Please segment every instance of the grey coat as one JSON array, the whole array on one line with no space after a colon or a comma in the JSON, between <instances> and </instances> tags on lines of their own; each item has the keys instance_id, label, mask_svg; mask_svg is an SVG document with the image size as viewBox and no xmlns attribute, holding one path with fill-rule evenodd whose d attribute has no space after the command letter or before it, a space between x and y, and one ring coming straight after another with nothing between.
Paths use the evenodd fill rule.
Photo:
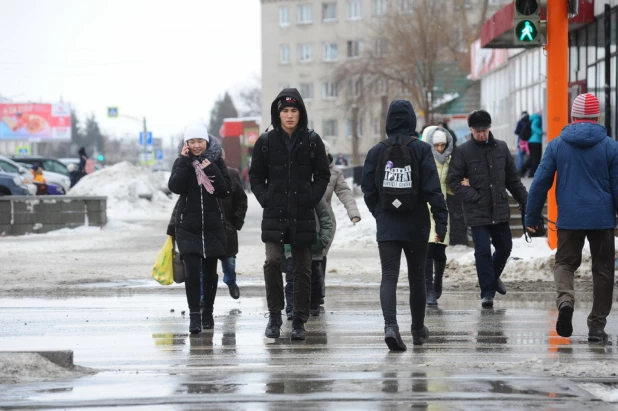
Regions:
<instances>
[{"instance_id":1,"label":"grey coat","mask_svg":"<svg viewBox=\"0 0 618 411\"><path fill-rule=\"evenodd\" d=\"M333 194L336 194L339 199L344 205L351 221L355 217L361 218L359 210L352 191L346 182L342 171L335 165L333 160L330 164L330 180L325 193L324 198L325 199L332 218L332 234L330 240L325 249L324 254L326 257L333 242L336 231L337 222L331 204Z\"/></svg>"}]
</instances>

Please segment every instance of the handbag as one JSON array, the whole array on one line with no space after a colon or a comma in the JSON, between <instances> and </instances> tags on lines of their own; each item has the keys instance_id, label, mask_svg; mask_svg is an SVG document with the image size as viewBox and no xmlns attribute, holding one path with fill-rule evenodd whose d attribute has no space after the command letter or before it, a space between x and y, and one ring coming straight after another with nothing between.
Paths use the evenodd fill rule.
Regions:
<instances>
[{"instance_id":1,"label":"handbag","mask_svg":"<svg viewBox=\"0 0 618 411\"><path fill-rule=\"evenodd\" d=\"M172 237L173 251L173 274L174 282L178 284L183 283L185 280L186 275L185 274L185 268L184 263L179 253L176 249L176 244L175 239L176 238Z\"/></svg>"},{"instance_id":2,"label":"handbag","mask_svg":"<svg viewBox=\"0 0 618 411\"><path fill-rule=\"evenodd\" d=\"M155 281L162 285L169 285L173 283L173 249L172 238L169 235L163 246L157 255L152 271L152 276Z\"/></svg>"}]
</instances>

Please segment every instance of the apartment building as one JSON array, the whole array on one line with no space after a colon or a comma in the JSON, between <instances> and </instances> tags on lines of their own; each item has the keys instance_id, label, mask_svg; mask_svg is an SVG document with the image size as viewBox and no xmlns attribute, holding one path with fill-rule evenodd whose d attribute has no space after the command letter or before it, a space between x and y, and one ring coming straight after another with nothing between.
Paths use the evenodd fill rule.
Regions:
<instances>
[{"instance_id":1,"label":"apartment building","mask_svg":"<svg viewBox=\"0 0 618 411\"><path fill-rule=\"evenodd\" d=\"M370 26L390 12L414 13L414 0L262 0L262 129L270 124L270 107L273 100L281 89L287 87L296 87L300 92L308 109L310 125L330 144L333 153L351 154L352 125L350 111L346 107L340 88L334 81L334 72L339 62L360 58L367 50L380 48L380 42L371 38ZM366 153L380 138L380 97L376 93L376 102L363 112L358 123L360 153ZM511 0L489 0L489 15L500 5ZM479 24L480 13L468 13L469 24ZM466 9L479 7L483 0L466 0ZM389 100L406 96L389 96Z\"/></svg>"}]
</instances>

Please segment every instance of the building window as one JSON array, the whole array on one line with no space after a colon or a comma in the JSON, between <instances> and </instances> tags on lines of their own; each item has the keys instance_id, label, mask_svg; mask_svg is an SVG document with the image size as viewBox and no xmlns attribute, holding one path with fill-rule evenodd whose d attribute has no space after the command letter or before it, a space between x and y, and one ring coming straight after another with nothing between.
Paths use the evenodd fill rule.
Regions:
<instances>
[{"instance_id":1,"label":"building window","mask_svg":"<svg viewBox=\"0 0 618 411\"><path fill-rule=\"evenodd\" d=\"M375 83L375 94L379 96L386 95L388 90L387 89L387 80L383 78L379 78Z\"/></svg>"},{"instance_id":2,"label":"building window","mask_svg":"<svg viewBox=\"0 0 618 411\"><path fill-rule=\"evenodd\" d=\"M283 64L290 64L289 47L288 45L280 45L280 63Z\"/></svg>"},{"instance_id":3,"label":"building window","mask_svg":"<svg viewBox=\"0 0 618 411\"><path fill-rule=\"evenodd\" d=\"M380 133L381 127L381 120L378 118L374 118L373 121L373 132L374 136L378 136L382 133Z\"/></svg>"},{"instance_id":4,"label":"building window","mask_svg":"<svg viewBox=\"0 0 618 411\"><path fill-rule=\"evenodd\" d=\"M349 137L353 136L352 135L352 120L347 118L346 122L346 126L345 124L346 131L345 135ZM360 138L363 134L363 123L361 118L359 116L358 123L358 135Z\"/></svg>"},{"instance_id":5,"label":"building window","mask_svg":"<svg viewBox=\"0 0 618 411\"><path fill-rule=\"evenodd\" d=\"M358 40L352 40L347 42L347 57L350 58L356 58L360 57L362 50L362 41Z\"/></svg>"},{"instance_id":6,"label":"building window","mask_svg":"<svg viewBox=\"0 0 618 411\"><path fill-rule=\"evenodd\" d=\"M325 138L333 138L337 136L337 128L338 124L336 119L325 119L324 121L323 119L322 129L322 133Z\"/></svg>"},{"instance_id":7,"label":"building window","mask_svg":"<svg viewBox=\"0 0 618 411\"><path fill-rule=\"evenodd\" d=\"M289 26L289 11L288 7L280 7L279 10L279 23L281 27L284 27Z\"/></svg>"},{"instance_id":8,"label":"building window","mask_svg":"<svg viewBox=\"0 0 618 411\"><path fill-rule=\"evenodd\" d=\"M299 60L301 63L305 63L313 61L312 60L312 45L310 44L305 43L299 45Z\"/></svg>"},{"instance_id":9,"label":"building window","mask_svg":"<svg viewBox=\"0 0 618 411\"><path fill-rule=\"evenodd\" d=\"M338 96L338 88L336 83L332 82L327 82L323 83L323 99L336 99Z\"/></svg>"},{"instance_id":10,"label":"building window","mask_svg":"<svg viewBox=\"0 0 618 411\"><path fill-rule=\"evenodd\" d=\"M304 101L310 101L313 99L314 95L314 90L313 83L301 83L299 89L300 87L300 94Z\"/></svg>"},{"instance_id":11,"label":"building window","mask_svg":"<svg viewBox=\"0 0 618 411\"><path fill-rule=\"evenodd\" d=\"M298 24L308 24L312 23L312 5L302 5L298 6L298 18L297 20Z\"/></svg>"},{"instance_id":12,"label":"building window","mask_svg":"<svg viewBox=\"0 0 618 411\"><path fill-rule=\"evenodd\" d=\"M414 0L398 0L398 8L399 12L406 13L410 13L413 11L414 5Z\"/></svg>"},{"instance_id":13,"label":"building window","mask_svg":"<svg viewBox=\"0 0 618 411\"><path fill-rule=\"evenodd\" d=\"M338 47L337 43L324 43L323 46L323 61L327 62L331 62L339 60L338 59Z\"/></svg>"},{"instance_id":14,"label":"building window","mask_svg":"<svg viewBox=\"0 0 618 411\"><path fill-rule=\"evenodd\" d=\"M381 57L386 55L387 53L388 44L386 39L380 38L375 40L375 45L374 50L375 56L377 56Z\"/></svg>"},{"instance_id":15,"label":"building window","mask_svg":"<svg viewBox=\"0 0 618 411\"><path fill-rule=\"evenodd\" d=\"M332 22L337 20L337 3L335 2L328 2L322 4L322 18L323 22Z\"/></svg>"},{"instance_id":16,"label":"building window","mask_svg":"<svg viewBox=\"0 0 618 411\"><path fill-rule=\"evenodd\" d=\"M387 0L372 0L372 16L377 17L386 15L387 11Z\"/></svg>"},{"instance_id":17,"label":"building window","mask_svg":"<svg viewBox=\"0 0 618 411\"><path fill-rule=\"evenodd\" d=\"M280 83L279 88L280 86L280 91L287 88L290 88L290 85L287 83Z\"/></svg>"},{"instance_id":18,"label":"building window","mask_svg":"<svg viewBox=\"0 0 618 411\"><path fill-rule=\"evenodd\" d=\"M362 18L361 0L347 0L347 19L350 20L358 20Z\"/></svg>"},{"instance_id":19,"label":"building window","mask_svg":"<svg viewBox=\"0 0 618 411\"><path fill-rule=\"evenodd\" d=\"M362 81L361 77L356 79L350 79L348 85L350 91L352 96L359 97L362 93Z\"/></svg>"}]
</instances>

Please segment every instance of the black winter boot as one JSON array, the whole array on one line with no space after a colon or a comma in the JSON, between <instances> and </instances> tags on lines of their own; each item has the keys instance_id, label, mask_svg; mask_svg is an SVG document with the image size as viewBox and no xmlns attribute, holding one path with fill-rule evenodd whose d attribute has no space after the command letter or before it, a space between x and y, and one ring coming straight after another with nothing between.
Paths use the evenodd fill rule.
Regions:
<instances>
[{"instance_id":1,"label":"black winter boot","mask_svg":"<svg viewBox=\"0 0 618 411\"><path fill-rule=\"evenodd\" d=\"M407 348L401 337L398 325L386 325L384 329L385 335L385 341L390 351L405 351Z\"/></svg>"},{"instance_id":2,"label":"black winter boot","mask_svg":"<svg viewBox=\"0 0 618 411\"><path fill-rule=\"evenodd\" d=\"M201 314L198 312L190 312L190 321L189 330L191 334L195 334L200 333L202 329L201 326Z\"/></svg>"},{"instance_id":3,"label":"black winter boot","mask_svg":"<svg viewBox=\"0 0 618 411\"><path fill-rule=\"evenodd\" d=\"M431 306L436 306L437 304L436 298L433 281L433 267L434 259L426 259L425 264L425 273L426 295L426 305Z\"/></svg>"},{"instance_id":4,"label":"black winter boot","mask_svg":"<svg viewBox=\"0 0 618 411\"><path fill-rule=\"evenodd\" d=\"M218 280L219 276L215 274L215 275L205 278L203 282L204 302L202 314L202 325L203 329L214 329L214 320L213 313L214 303L217 291Z\"/></svg>"},{"instance_id":5,"label":"black winter boot","mask_svg":"<svg viewBox=\"0 0 618 411\"><path fill-rule=\"evenodd\" d=\"M282 324L282 320L281 313L273 312L269 312L269 320L265 332L265 336L268 338L280 338L280 328Z\"/></svg>"},{"instance_id":6,"label":"black winter boot","mask_svg":"<svg viewBox=\"0 0 618 411\"><path fill-rule=\"evenodd\" d=\"M425 325L422 329L418 330L416 330L412 329L411 331L413 339L413 344L416 345L422 345L425 343L429 336L429 331L428 329Z\"/></svg>"},{"instance_id":7,"label":"black winter boot","mask_svg":"<svg viewBox=\"0 0 618 411\"><path fill-rule=\"evenodd\" d=\"M434 287L436 300L440 298L442 293L442 287L444 271L445 271L446 261L434 261L435 270Z\"/></svg>"}]
</instances>

